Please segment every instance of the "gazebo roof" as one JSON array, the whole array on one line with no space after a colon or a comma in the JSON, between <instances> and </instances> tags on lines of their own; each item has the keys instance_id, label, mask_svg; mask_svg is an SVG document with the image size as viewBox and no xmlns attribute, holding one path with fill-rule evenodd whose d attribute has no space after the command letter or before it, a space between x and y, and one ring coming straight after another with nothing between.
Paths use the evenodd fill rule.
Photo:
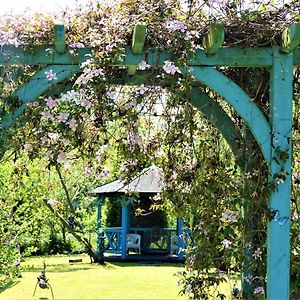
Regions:
<instances>
[{"instance_id":1,"label":"gazebo roof","mask_svg":"<svg viewBox=\"0 0 300 300\"><path fill-rule=\"evenodd\" d=\"M150 166L152 167L142 170L133 180L127 184L120 180L116 180L101 186L92 190L90 193L95 195L99 195L104 194L108 196L109 194L124 193L133 193L156 194L162 191L163 183L163 177L161 171L155 166Z\"/></svg>"}]
</instances>

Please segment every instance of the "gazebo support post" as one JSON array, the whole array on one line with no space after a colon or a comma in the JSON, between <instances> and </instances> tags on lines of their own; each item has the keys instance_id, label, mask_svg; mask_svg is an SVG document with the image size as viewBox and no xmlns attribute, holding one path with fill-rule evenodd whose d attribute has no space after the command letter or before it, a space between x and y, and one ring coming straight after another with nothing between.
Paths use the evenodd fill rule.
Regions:
<instances>
[{"instance_id":1,"label":"gazebo support post","mask_svg":"<svg viewBox=\"0 0 300 300\"><path fill-rule=\"evenodd\" d=\"M275 183L275 186L270 193L269 204L270 213L273 218L268 225L268 239L267 248L268 252L267 259L267 299L289 299L290 255L290 206L291 184L291 162L292 158L291 147L292 143L291 139L292 133L292 106L293 90L292 86L293 78L293 54L281 54L278 50L274 49L273 58L273 66L271 70L270 95L270 123L272 131L271 133L271 160L269 163L269 181ZM281 217L288 217L285 222L279 222L274 219L274 214L277 210Z\"/></svg>"},{"instance_id":2,"label":"gazebo support post","mask_svg":"<svg viewBox=\"0 0 300 300\"><path fill-rule=\"evenodd\" d=\"M122 259L126 259L127 255L127 236L129 225L129 204L124 202L122 202L122 222L121 241L121 257Z\"/></svg>"},{"instance_id":3,"label":"gazebo support post","mask_svg":"<svg viewBox=\"0 0 300 300\"><path fill-rule=\"evenodd\" d=\"M100 233L101 228L102 216L102 207L105 198L103 196L99 196L101 197L98 197L97 216L97 248L99 255L101 251L103 252L104 250L101 246L101 242L103 235L101 231Z\"/></svg>"},{"instance_id":4,"label":"gazebo support post","mask_svg":"<svg viewBox=\"0 0 300 300\"><path fill-rule=\"evenodd\" d=\"M183 230L184 222L182 218L178 218L177 221L177 226L178 244L178 260L182 261L184 258L184 235L183 237L184 232Z\"/></svg>"}]
</instances>

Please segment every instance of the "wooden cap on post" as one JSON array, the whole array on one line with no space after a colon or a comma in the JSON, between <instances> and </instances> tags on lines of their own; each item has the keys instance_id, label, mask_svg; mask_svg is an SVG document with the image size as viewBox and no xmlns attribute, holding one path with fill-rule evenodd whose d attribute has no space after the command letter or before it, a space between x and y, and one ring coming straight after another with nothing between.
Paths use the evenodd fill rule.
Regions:
<instances>
[{"instance_id":1,"label":"wooden cap on post","mask_svg":"<svg viewBox=\"0 0 300 300\"><path fill-rule=\"evenodd\" d=\"M65 33L65 29L64 25L60 24L55 24L54 29L54 43L56 52L60 53L64 53L66 49Z\"/></svg>"},{"instance_id":2,"label":"wooden cap on post","mask_svg":"<svg viewBox=\"0 0 300 300\"><path fill-rule=\"evenodd\" d=\"M293 23L295 24L291 24L288 28L286 28L282 34L282 41L281 52L288 53L293 51L300 43L300 23Z\"/></svg>"},{"instance_id":3,"label":"wooden cap on post","mask_svg":"<svg viewBox=\"0 0 300 300\"><path fill-rule=\"evenodd\" d=\"M215 54L217 51L222 45L224 41L225 36L224 29L224 24L222 23L214 23L216 24L212 24L208 32L205 36L203 40L203 46L207 54L210 55Z\"/></svg>"},{"instance_id":4,"label":"wooden cap on post","mask_svg":"<svg viewBox=\"0 0 300 300\"><path fill-rule=\"evenodd\" d=\"M146 25L143 23L138 23L140 24L136 24L133 31L132 44L132 52L134 55L142 53L145 42L146 36ZM136 73L137 67L136 65L131 65L129 66L128 67L128 75L133 75Z\"/></svg>"}]
</instances>

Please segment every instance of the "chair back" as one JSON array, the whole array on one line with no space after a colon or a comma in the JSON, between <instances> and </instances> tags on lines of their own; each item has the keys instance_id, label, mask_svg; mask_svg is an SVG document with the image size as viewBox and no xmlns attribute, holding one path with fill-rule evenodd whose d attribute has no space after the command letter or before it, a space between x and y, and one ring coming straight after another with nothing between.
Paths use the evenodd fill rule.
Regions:
<instances>
[{"instance_id":1,"label":"chair back","mask_svg":"<svg viewBox=\"0 0 300 300\"><path fill-rule=\"evenodd\" d=\"M173 254L173 251L176 255L179 249L178 244L178 239L179 239L177 235L176 236L172 236L171 238L170 253L171 254Z\"/></svg>"},{"instance_id":2,"label":"chair back","mask_svg":"<svg viewBox=\"0 0 300 300\"><path fill-rule=\"evenodd\" d=\"M135 248L136 248L140 246L141 240L141 235L137 234L127 234L127 247L132 248L130 247Z\"/></svg>"}]
</instances>

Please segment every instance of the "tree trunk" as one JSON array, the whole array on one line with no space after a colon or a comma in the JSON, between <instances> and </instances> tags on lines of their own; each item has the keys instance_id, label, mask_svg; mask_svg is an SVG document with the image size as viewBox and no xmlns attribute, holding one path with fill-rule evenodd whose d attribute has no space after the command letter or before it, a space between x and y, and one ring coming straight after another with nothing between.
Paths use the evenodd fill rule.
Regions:
<instances>
[{"instance_id":1,"label":"tree trunk","mask_svg":"<svg viewBox=\"0 0 300 300\"><path fill-rule=\"evenodd\" d=\"M68 221L64 219L64 217L57 212L50 204L48 204L46 200L44 201L46 205L51 211L60 221L65 228L75 237L78 242L84 246L91 260L91 263L96 263L105 264L103 256L103 254L99 254L95 251L93 247L87 238L83 236L83 233L76 231L69 225Z\"/></svg>"}]
</instances>

